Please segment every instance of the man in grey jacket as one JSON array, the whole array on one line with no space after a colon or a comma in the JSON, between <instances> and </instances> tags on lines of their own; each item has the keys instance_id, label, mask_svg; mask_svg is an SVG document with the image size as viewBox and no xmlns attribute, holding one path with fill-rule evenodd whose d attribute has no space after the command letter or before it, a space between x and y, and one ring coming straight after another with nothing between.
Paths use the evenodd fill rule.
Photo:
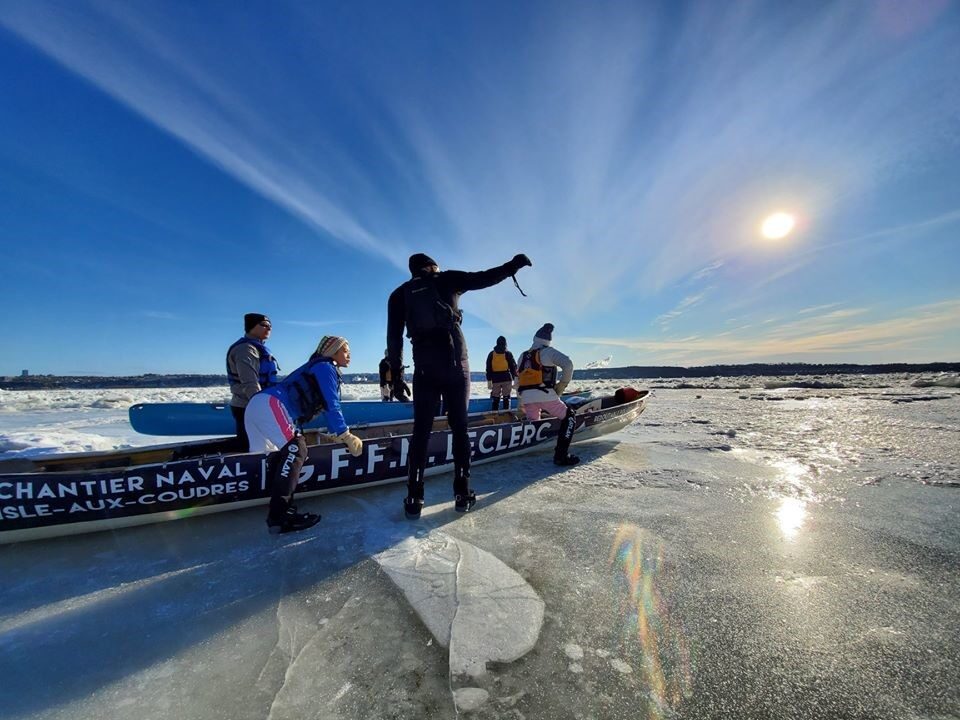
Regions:
<instances>
[{"instance_id":1,"label":"man in grey jacket","mask_svg":"<svg viewBox=\"0 0 960 720\"><path fill-rule=\"evenodd\" d=\"M568 453L575 427L575 413L559 398L572 378L573 364L569 357L551 346L553 325L547 322L534 335L532 346L521 354L518 366L517 388L520 408L529 420L540 420L542 413L562 419L554 456L554 463L561 466L576 465L580 458Z\"/></svg>"},{"instance_id":2,"label":"man in grey jacket","mask_svg":"<svg viewBox=\"0 0 960 720\"><path fill-rule=\"evenodd\" d=\"M230 403L231 412L235 420L237 436L237 446L240 452L249 451L249 442L245 427L245 409L251 398L259 391L276 384L279 365L264 343L272 331L272 323L267 316L257 313L247 313L244 317L245 335L231 345L227 352L226 363L228 379L232 396Z\"/></svg>"}]
</instances>

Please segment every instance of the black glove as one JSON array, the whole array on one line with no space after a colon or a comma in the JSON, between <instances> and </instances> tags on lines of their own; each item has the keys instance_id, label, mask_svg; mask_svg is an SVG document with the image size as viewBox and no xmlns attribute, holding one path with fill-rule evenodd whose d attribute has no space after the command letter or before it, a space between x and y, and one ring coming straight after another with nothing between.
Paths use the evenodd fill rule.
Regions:
<instances>
[{"instance_id":1,"label":"black glove","mask_svg":"<svg viewBox=\"0 0 960 720\"><path fill-rule=\"evenodd\" d=\"M398 363L391 363L391 375L392 379L391 386L391 394L394 399L403 402L410 402L410 390L404 379L404 366Z\"/></svg>"},{"instance_id":2,"label":"black glove","mask_svg":"<svg viewBox=\"0 0 960 720\"><path fill-rule=\"evenodd\" d=\"M528 266L532 267L533 264L527 255L521 253L514 256L512 262L518 269L523 267Z\"/></svg>"},{"instance_id":3,"label":"black glove","mask_svg":"<svg viewBox=\"0 0 960 720\"><path fill-rule=\"evenodd\" d=\"M402 379L399 379L392 384L392 394L394 399L401 402L411 402L409 385Z\"/></svg>"}]
</instances>

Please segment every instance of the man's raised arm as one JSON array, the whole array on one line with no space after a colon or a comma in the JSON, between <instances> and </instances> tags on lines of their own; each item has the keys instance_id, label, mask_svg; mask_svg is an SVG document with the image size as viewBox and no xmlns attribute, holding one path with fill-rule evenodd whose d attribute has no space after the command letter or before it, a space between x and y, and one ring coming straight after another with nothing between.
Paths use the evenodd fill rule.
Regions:
<instances>
[{"instance_id":1,"label":"man's raised arm","mask_svg":"<svg viewBox=\"0 0 960 720\"><path fill-rule=\"evenodd\" d=\"M524 254L518 254L510 261L500 266L477 272L469 272L452 270L442 273L445 279L456 292L464 292L482 289L493 286L514 275L524 267L533 265L530 259Z\"/></svg>"}]
</instances>

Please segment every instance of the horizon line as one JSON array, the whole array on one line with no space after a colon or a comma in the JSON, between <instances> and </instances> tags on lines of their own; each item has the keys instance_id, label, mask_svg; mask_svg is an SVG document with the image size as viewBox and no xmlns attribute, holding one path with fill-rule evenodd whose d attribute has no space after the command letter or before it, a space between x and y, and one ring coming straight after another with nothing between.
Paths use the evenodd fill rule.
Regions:
<instances>
[{"instance_id":1,"label":"horizon line","mask_svg":"<svg viewBox=\"0 0 960 720\"><path fill-rule=\"evenodd\" d=\"M763 366L836 367L866 368L877 367L920 367L936 365L960 366L960 360L933 360L921 362L913 361L860 363L852 362L825 362L791 361L736 363L716 363L700 365L632 365L602 368L574 368L574 372L601 372L605 374L620 370L664 368L671 369L740 368ZM155 377L161 378L182 377L227 377L226 373L207 373L197 372L165 373L147 372L138 374L101 375L95 374L64 374L42 373L26 375L0 375L0 379L5 381L35 378L132 378ZM343 376L360 375L378 375L378 371L359 371L343 372ZM484 374L483 370L472 370L470 374Z\"/></svg>"}]
</instances>

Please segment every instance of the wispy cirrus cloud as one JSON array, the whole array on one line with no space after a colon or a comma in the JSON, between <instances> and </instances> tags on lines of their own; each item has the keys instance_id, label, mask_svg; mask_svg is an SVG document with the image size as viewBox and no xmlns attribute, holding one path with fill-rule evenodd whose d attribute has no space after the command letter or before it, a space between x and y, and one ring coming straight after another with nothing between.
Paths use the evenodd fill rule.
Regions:
<instances>
[{"instance_id":1,"label":"wispy cirrus cloud","mask_svg":"<svg viewBox=\"0 0 960 720\"><path fill-rule=\"evenodd\" d=\"M205 55L199 48L215 49L217 40L207 32L203 43L194 34L205 30L182 23L158 6L87 2L59 5L48 2L13 2L0 7L0 23L183 143L244 184L312 226L341 241L405 267L405 262L391 251L387 240L372 233L355 212L327 190L334 178L316 168L334 165L342 176L358 177L352 162L334 148L312 142L313 158L304 157L305 136L290 133L276 106L264 102L264 91L251 88L250 78L237 74L234 67L239 47L218 56ZM276 68L279 77L287 77L284 68ZM234 39L240 44L251 38L240 36Z\"/></svg>"},{"instance_id":2,"label":"wispy cirrus cloud","mask_svg":"<svg viewBox=\"0 0 960 720\"><path fill-rule=\"evenodd\" d=\"M180 316L174 313L163 311L145 310L147 311L142 311L141 316L151 319L168 320L173 321L182 319Z\"/></svg>"},{"instance_id":3,"label":"wispy cirrus cloud","mask_svg":"<svg viewBox=\"0 0 960 720\"><path fill-rule=\"evenodd\" d=\"M690 279L702 280L733 259L755 256L758 216L780 203L798 207L810 217L827 218L839 203L857 199L919 159L950 143L960 108L960 88L951 69L960 65L960 29L920 3L905 6L895 32L875 4L755 5L643 3L555 8L524 3L463 16L455 5L418 9L381 7L332 13L323 5L271 3L270 13L235 13L227 6L32 0L9 0L0 7L0 24L328 239L393 265L402 279L408 252L419 249L437 255L444 267L483 269L526 251L536 264L521 276L530 298L521 305L507 286L471 297L466 309L507 331L535 326L545 317L584 322ZM791 256L766 276L769 283L810 263L811 258ZM504 33L502 28L536 24L537 33Z\"/></svg>"},{"instance_id":4,"label":"wispy cirrus cloud","mask_svg":"<svg viewBox=\"0 0 960 720\"><path fill-rule=\"evenodd\" d=\"M960 209L951 211L908 223L883 228L852 237L829 242L810 248L807 253L818 253L843 246L858 245L869 240L877 240L885 238L911 239L919 232L960 222Z\"/></svg>"},{"instance_id":5,"label":"wispy cirrus cloud","mask_svg":"<svg viewBox=\"0 0 960 720\"><path fill-rule=\"evenodd\" d=\"M704 279L712 275L724 266L724 262L718 260L699 270L691 276L691 281L695 281Z\"/></svg>"},{"instance_id":6,"label":"wispy cirrus cloud","mask_svg":"<svg viewBox=\"0 0 960 720\"><path fill-rule=\"evenodd\" d=\"M799 360L812 357L821 359L855 361L867 354L891 361L913 361L954 360L960 357L960 298L909 308L893 316L870 320L862 318L871 312L865 308L839 310L780 325L768 326L761 332L729 331L706 336L702 335L663 339L636 337L573 337L572 342L601 347L621 347L633 351L638 362L650 363L704 364Z\"/></svg>"},{"instance_id":7,"label":"wispy cirrus cloud","mask_svg":"<svg viewBox=\"0 0 960 720\"><path fill-rule=\"evenodd\" d=\"M667 330L671 322L682 315L690 309L701 303L708 293L710 288L694 295L690 295L684 298L671 310L657 317L654 322L660 326L662 330Z\"/></svg>"},{"instance_id":8,"label":"wispy cirrus cloud","mask_svg":"<svg viewBox=\"0 0 960 720\"><path fill-rule=\"evenodd\" d=\"M298 327L318 328L339 325L350 325L359 324L361 321L354 319L335 319L331 320L319 320L315 321L309 320L285 320L279 321L283 324Z\"/></svg>"},{"instance_id":9,"label":"wispy cirrus cloud","mask_svg":"<svg viewBox=\"0 0 960 720\"><path fill-rule=\"evenodd\" d=\"M804 308L796 311L798 315L802 315L814 313L818 313L837 307L840 303L830 303Z\"/></svg>"}]
</instances>

